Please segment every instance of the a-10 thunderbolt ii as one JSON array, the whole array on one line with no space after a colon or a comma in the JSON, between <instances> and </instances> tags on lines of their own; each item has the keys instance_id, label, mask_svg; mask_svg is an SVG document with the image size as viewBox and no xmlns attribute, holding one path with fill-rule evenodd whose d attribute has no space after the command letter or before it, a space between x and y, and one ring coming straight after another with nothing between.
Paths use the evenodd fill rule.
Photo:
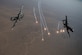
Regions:
<instances>
[{"instance_id":1,"label":"a-10 thunderbolt ii","mask_svg":"<svg viewBox=\"0 0 82 55\"><path fill-rule=\"evenodd\" d=\"M21 20L24 16L23 11L22 13L23 7L23 5L20 9L18 14L16 15L18 16L12 17L9 19L14 22L13 26L11 27L14 28L17 22Z\"/></svg>"},{"instance_id":2,"label":"a-10 thunderbolt ii","mask_svg":"<svg viewBox=\"0 0 82 55\"><path fill-rule=\"evenodd\" d=\"M67 18L61 21L63 21L64 29L65 27L70 38L70 34L69 31L73 32L73 29L69 26L68 25L68 21L67 16L64 17Z\"/></svg>"}]
</instances>

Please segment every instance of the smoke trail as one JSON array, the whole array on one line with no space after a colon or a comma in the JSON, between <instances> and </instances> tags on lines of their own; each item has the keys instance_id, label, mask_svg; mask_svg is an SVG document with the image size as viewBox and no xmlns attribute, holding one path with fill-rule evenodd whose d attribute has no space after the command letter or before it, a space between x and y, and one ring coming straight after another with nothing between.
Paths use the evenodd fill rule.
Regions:
<instances>
[{"instance_id":1,"label":"smoke trail","mask_svg":"<svg viewBox=\"0 0 82 55\"><path fill-rule=\"evenodd\" d=\"M41 12L41 5L40 7L41 3L42 2L38 1L38 5L39 13L41 17L40 19L43 26L44 28L45 26L43 20L43 18Z\"/></svg>"},{"instance_id":2,"label":"smoke trail","mask_svg":"<svg viewBox=\"0 0 82 55\"><path fill-rule=\"evenodd\" d=\"M38 23L37 16L36 18L35 8L33 6L33 11L36 23Z\"/></svg>"},{"instance_id":3,"label":"smoke trail","mask_svg":"<svg viewBox=\"0 0 82 55\"><path fill-rule=\"evenodd\" d=\"M46 28L47 27L44 15L43 14L41 6L40 5L40 10L42 18L42 20L44 23L44 27Z\"/></svg>"},{"instance_id":4,"label":"smoke trail","mask_svg":"<svg viewBox=\"0 0 82 55\"><path fill-rule=\"evenodd\" d=\"M44 23L44 18L41 7L41 2L39 0L39 7L40 13L42 18L41 19L43 25L46 29L45 21Z\"/></svg>"},{"instance_id":5,"label":"smoke trail","mask_svg":"<svg viewBox=\"0 0 82 55\"><path fill-rule=\"evenodd\" d=\"M44 30L47 30L49 36L50 34L50 33L47 26L46 21L41 8L41 1L38 1L38 5L39 13L41 18L40 19L44 28Z\"/></svg>"},{"instance_id":6,"label":"smoke trail","mask_svg":"<svg viewBox=\"0 0 82 55\"><path fill-rule=\"evenodd\" d=\"M40 11L40 1L38 1L38 8L40 17L40 21L41 29L42 37L42 41L44 39L43 34L43 29L42 26L43 28L42 24L43 24L41 17L42 18Z\"/></svg>"},{"instance_id":7,"label":"smoke trail","mask_svg":"<svg viewBox=\"0 0 82 55\"><path fill-rule=\"evenodd\" d=\"M61 29L60 28L60 22L59 20L57 30Z\"/></svg>"},{"instance_id":8,"label":"smoke trail","mask_svg":"<svg viewBox=\"0 0 82 55\"><path fill-rule=\"evenodd\" d=\"M47 30L49 36L50 34L50 33L48 29L46 21L44 16L43 13L41 6L41 4L39 4L40 6L39 5L40 9L40 12L42 17L42 21L45 29L43 30Z\"/></svg>"},{"instance_id":9,"label":"smoke trail","mask_svg":"<svg viewBox=\"0 0 82 55\"><path fill-rule=\"evenodd\" d=\"M47 24L45 18L43 14L43 13L41 8L41 11L43 19L44 24L47 30L47 32L49 32Z\"/></svg>"}]
</instances>

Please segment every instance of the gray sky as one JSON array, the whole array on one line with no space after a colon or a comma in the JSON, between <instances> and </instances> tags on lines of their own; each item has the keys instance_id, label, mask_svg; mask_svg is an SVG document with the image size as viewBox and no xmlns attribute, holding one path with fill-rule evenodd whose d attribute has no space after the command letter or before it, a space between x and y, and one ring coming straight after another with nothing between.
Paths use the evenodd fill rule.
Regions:
<instances>
[{"instance_id":1,"label":"gray sky","mask_svg":"<svg viewBox=\"0 0 82 55\"><path fill-rule=\"evenodd\" d=\"M48 27L51 33L51 34L50 38L45 31L44 35L45 41L43 42L42 43L41 39L40 24L35 24L34 21L35 21L33 16L32 7L36 7L36 13L39 20L39 18L37 6L37 0L36 1L34 0L6 0L8 1L4 0L0 0L0 55L82 55L82 30L81 32L82 28L82 17L81 19L82 15L82 1L80 0L60 0L62 1L56 0L42 0L42 7L44 15L46 18L46 22L47 20ZM63 16L68 15L68 17L69 25L75 30L73 31L75 32L71 33L71 37L69 39L67 33L57 35L55 32L56 32L57 28L58 21L59 21L65 18L65 17ZM18 22L16 25L16 26L12 32L11 27L13 23L13 22L10 21L10 17L12 16L16 16L17 12L18 14L19 9L22 4L24 5L24 15L25 15L21 22Z\"/></svg>"}]
</instances>

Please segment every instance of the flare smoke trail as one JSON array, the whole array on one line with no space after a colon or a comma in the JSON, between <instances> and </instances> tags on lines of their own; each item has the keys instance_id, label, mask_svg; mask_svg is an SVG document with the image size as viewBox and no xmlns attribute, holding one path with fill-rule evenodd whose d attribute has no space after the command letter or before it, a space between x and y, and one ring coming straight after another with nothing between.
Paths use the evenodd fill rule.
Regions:
<instances>
[{"instance_id":1,"label":"flare smoke trail","mask_svg":"<svg viewBox=\"0 0 82 55\"><path fill-rule=\"evenodd\" d=\"M60 22L58 22L57 30L56 33L58 34L60 31Z\"/></svg>"},{"instance_id":2,"label":"flare smoke trail","mask_svg":"<svg viewBox=\"0 0 82 55\"><path fill-rule=\"evenodd\" d=\"M49 32L46 21L42 11L42 10L41 8L41 12L43 19L44 25L47 30L47 32Z\"/></svg>"},{"instance_id":3,"label":"flare smoke trail","mask_svg":"<svg viewBox=\"0 0 82 55\"><path fill-rule=\"evenodd\" d=\"M60 26L60 22L59 20L57 30L59 31Z\"/></svg>"},{"instance_id":4,"label":"flare smoke trail","mask_svg":"<svg viewBox=\"0 0 82 55\"><path fill-rule=\"evenodd\" d=\"M40 1L38 1L38 7L40 18L40 23L41 27L42 39L44 38L43 35L43 28L42 23L43 25L42 21L42 17L40 11Z\"/></svg>"},{"instance_id":5,"label":"flare smoke trail","mask_svg":"<svg viewBox=\"0 0 82 55\"><path fill-rule=\"evenodd\" d=\"M46 28L47 27L46 24L45 18L42 11L41 4L40 6L40 11L42 18L43 23L44 21L44 27Z\"/></svg>"},{"instance_id":6,"label":"flare smoke trail","mask_svg":"<svg viewBox=\"0 0 82 55\"><path fill-rule=\"evenodd\" d=\"M50 33L47 26L45 18L43 14L43 12L41 6L41 2L39 0L38 5L40 11L42 24L43 24L44 28L46 28L47 31L50 36Z\"/></svg>"},{"instance_id":7,"label":"flare smoke trail","mask_svg":"<svg viewBox=\"0 0 82 55\"><path fill-rule=\"evenodd\" d=\"M33 11L36 23L37 22L38 22L35 11L35 7L33 7Z\"/></svg>"},{"instance_id":8,"label":"flare smoke trail","mask_svg":"<svg viewBox=\"0 0 82 55\"><path fill-rule=\"evenodd\" d=\"M42 17L43 19L41 12L41 8L40 4L41 6L41 1L38 1L38 8L40 16L40 20L42 24L43 27L45 27L44 23Z\"/></svg>"}]
</instances>

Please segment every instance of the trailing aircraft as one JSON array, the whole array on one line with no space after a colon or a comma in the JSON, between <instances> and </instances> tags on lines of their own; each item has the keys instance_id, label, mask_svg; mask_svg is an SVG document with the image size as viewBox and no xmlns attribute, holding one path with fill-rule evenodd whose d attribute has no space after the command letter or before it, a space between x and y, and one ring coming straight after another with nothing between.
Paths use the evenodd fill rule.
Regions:
<instances>
[{"instance_id":1,"label":"trailing aircraft","mask_svg":"<svg viewBox=\"0 0 82 55\"><path fill-rule=\"evenodd\" d=\"M64 17L67 18L61 21L63 21L64 29L65 27L70 38L70 34L69 31L73 32L73 29L69 26L68 25L68 21L67 16Z\"/></svg>"}]
</instances>

